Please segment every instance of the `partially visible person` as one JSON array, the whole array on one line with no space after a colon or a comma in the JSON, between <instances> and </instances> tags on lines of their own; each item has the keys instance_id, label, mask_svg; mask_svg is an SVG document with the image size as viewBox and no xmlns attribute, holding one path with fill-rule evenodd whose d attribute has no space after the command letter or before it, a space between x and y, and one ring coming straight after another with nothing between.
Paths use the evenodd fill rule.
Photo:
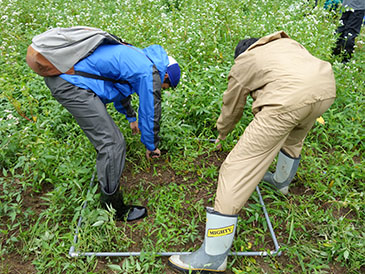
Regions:
<instances>
[{"instance_id":1,"label":"partially visible person","mask_svg":"<svg viewBox=\"0 0 365 274\"><path fill-rule=\"evenodd\" d=\"M324 8L330 10L336 10L341 2L341 0L326 0L324 4Z\"/></svg>"},{"instance_id":2,"label":"partially visible person","mask_svg":"<svg viewBox=\"0 0 365 274\"><path fill-rule=\"evenodd\" d=\"M134 134L141 133L141 142L145 145L147 158L155 158L160 156L159 144L160 140L159 136L161 112L161 89L174 88L178 85L180 78L180 68L175 59L169 56L161 46L155 45L142 49L129 45L122 45L102 44L92 54L78 62L74 67L76 72L96 75L109 79L128 82L123 84L106 80L94 79L77 75L63 74L52 77L45 77L45 82L55 99L71 113L94 147L97 153L96 161L98 180L100 185L102 206L110 205L116 210L115 217L119 220L134 221L147 216L147 209L141 206L129 205L124 204L123 195L120 186L120 181L125 164L126 150L126 143L123 135L107 111L106 104L113 103L117 111L125 115ZM135 92L139 97L138 122L135 112L131 104L131 96Z\"/></svg>"},{"instance_id":3,"label":"partially visible person","mask_svg":"<svg viewBox=\"0 0 365 274\"><path fill-rule=\"evenodd\" d=\"M344 0L342 4L345 10L342 14L340 19L341 23L336 32L339 36L336 42L336 46L333 50L333 55L341 56L344 63L348 62L351 58L353 54L355 45L355 38L359 35L362 26L365 13L365 0Z\"/></svg>"},{"instance_id":4,"label":"partially visible person","mask_svg":"<svg viewBox=\"0 0 365 274\"><path fill-rule=\"evenodd\" d=\"M238 214L262 179L273 185L281 192L286 194L290 183L296 173L299 163L304 140L317 118L331 106L335 99L336 93L335 80L331 64L314 57L299 43L292 39L284 32L280 31L261 38L251 38L239 41L235 51L235 62L228 76L228 87L223 96L223 103L221 113L217 121L217 127L219 134L217 141L224 140L233 129L242 116L248 95L253 98L252 109L255 117L246 128L240 139L221 166L219 174L214 208L207 207L205 236L203 244L197 251L187 255L174 255L169 258L169 263L171 267L185 273L221 273L225 271L227 264L227 256L232 244L237 224ZM274 159L278 155L277 167L274 173L266 172Z\"/></svg>"}]
</instances>

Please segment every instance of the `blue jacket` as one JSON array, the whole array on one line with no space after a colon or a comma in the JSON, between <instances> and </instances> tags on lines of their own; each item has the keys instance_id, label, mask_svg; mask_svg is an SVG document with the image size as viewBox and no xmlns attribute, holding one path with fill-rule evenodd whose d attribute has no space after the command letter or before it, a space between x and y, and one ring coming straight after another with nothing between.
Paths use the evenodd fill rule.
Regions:
<instances>
[{"instance_id":1,"label":"blue jacket","mask_svg":"<svg viewBox=\"0 0 365 274\"><path fill-rule=\"evenodd\" d=\"M101 100L105 104L113 102L116 109L121 113L125 114L129 122L136 121L135 113L130 104L130 94L137 93L139 97L138 123L141 133L141 142L145 145L147 149L153 151L158 147L159 139L159 125L161 113L161 86L169 63L167 54L161 46L155 45L142 49L127 45L101 45L88 57L80 61L74 66L75 70L85 72L118 80L126 80L130 84L123 84L89 78L77 75L61 74L60 77L74 85L84 89L92 90ZM153 67L156 67L160 76L158 81L153 82ZM154 86L157 90L153 90Z\"/></svg>"}]
</instances>

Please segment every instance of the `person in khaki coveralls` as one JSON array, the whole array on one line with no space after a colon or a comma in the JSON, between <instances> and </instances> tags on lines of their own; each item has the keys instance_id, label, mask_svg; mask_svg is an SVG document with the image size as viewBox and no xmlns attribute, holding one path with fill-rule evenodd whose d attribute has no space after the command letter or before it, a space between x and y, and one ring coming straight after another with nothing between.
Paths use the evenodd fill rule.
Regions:
<instances>
[{"instance_id":1,"label":"person in khaki coveralls","mask_svg":"<svg viewBox=\"0 0 365 274\"><path fill-rule=\"evenodd\" d=\"M239 141L227 157L220 169L218 184L214 208L207 208L207 219L205 239L201 248L189 255L174 255L169 258L169 264L174 268L184 272L191 270L193 274L198 271L225 272L228 252L232 244L237 222L237 214L247 201L256 187L263 178L275 186L283 193L287 194L289 184L296 172L304 139L318 117L328 109L334 101L336 95L335 78L330 64L313 56L299 43L291 39L283 30L259 39L253 38L240 41L236 47L235 62L228 76L228 87L223 96L222 110L217 122L217 127L219 134L217 141L223 140L241 118L248 94L254 99L252 110L255 116L243 133ZM277 154L279 154L275 173L266 172Z\"/></svg>"}]
</instances>

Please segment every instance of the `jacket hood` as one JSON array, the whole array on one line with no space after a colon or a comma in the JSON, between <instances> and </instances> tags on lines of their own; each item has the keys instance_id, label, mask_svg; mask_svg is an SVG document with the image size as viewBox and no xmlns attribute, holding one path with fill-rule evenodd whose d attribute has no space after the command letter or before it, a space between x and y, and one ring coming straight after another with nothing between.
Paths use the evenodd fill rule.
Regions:
<instances>
[{"instance_id":1,"label":"jacket hood","mask_svg":"<svg viewBox=\"0 0 365 274\"><path fill-rule=\"evenodd\" d=\"M266 44L272 41L283 38L291 38L283 31L279 31L272 34L265 36L261 38L253 44L247 49L247 51L252 50L252 49Z\"/></svg>"},{"instance_id":2,"label":"jacket hood","mask_svg":"<svg viewBox=\"0 0 365 274\"><path fill-rule=\"evenodd\" d=\"M145 54L156 67L159 72L161 79L161 81L163 81L165 73L166 73L168 64L169 64L168 56L165 50L159 45L151 45L151 46L144 48L143 51Z\"/></svg>"}]
</instances>

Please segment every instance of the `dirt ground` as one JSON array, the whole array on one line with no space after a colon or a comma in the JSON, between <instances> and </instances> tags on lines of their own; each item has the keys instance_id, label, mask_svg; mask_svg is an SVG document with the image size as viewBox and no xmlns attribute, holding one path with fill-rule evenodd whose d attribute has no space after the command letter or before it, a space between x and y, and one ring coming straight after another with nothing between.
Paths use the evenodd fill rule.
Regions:
<instances>
[{"instance_id":1,"label":"dirt ground","mask_svg":"<svg viewBox=\"0 0 365 274\"><path fill-rule=\"evenodd\" d=\"M173 181L178 184L187 184L186 179L181 175L176 174L172 169L163 168L163 160L154 160L156 164L154 170L149 170L135 174L129 171L128 164L123 174L126 191L130 190L142 180L145 179L156 185L163 184ZM22 273L32 274L37 272L32 263L32 258L25 259L18 253L14 252L7 255L0 262L0 272L5 273ZM39 198L51 190L51 186L44 186L41 192L33 195L27 195L30 193L24 193L22 206L25 208L31 208L36 212L41 212L45 206L39 204ZM227 154L219 151L208 156L203 154L200 159L196 159L194 165L200 165L203 163L211 165L220 166ZM263 258L255 257L256 263L262 267L262 269L268 273L277 273L269 264L265 262ZM295 185L290 191L294 194L300 194L311 195L311 190L304 187ZM207 201L210 197L204 190L192 193L197 200L203 199L208 206L209 204ZM330 273L337 274L341 274L346 273L346 269L337 265L333 265ZM284 252L277 260L279 264L285 265L289 263L293 264L285 254ZM97 267L98 270L107 269L107 260L100 258ZM275 250L274 245L269 234L265 240L266 244L266 248L270 248L270 250ZM176 273L167 266L167 257L161 257L166 266L163 273L169 274ZM275 230L276 236L284 237L288 233L284 230ZM199 224L199 233L204 234L205 224ZM186 250L194 246L184 245L181 250ZM344 216L347 212L337 212L338 216ZM153 222L150 216L143 220ZM124 259L120 257L118 264L122 264ZM201 243L197 242L194 247L199 247ZM0 219L6 224L7 219L3 218ZM234 274L227 269L226 274ZM21 250L21 243L18 243L19 250ZM298 273L300 273L300 266L298 265ZM328 207L331 205L323 205ZM134 247L138 249L138 245Z\"/></svg>"}]
</instances>

